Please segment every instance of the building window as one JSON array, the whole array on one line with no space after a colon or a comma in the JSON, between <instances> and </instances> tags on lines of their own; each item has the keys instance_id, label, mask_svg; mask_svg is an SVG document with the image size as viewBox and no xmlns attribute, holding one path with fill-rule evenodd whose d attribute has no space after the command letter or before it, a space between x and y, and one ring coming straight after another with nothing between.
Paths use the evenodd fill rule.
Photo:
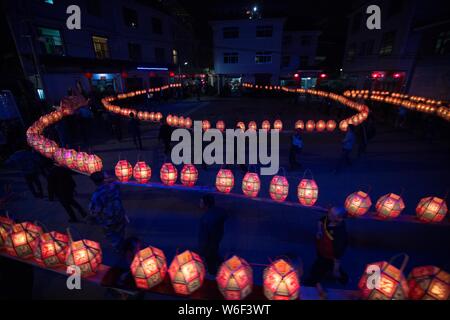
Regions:
<instances>
[{"instance_id":1,"label":"building window","mask_svg":"<svg viewBox=\"0 0 450 320\"><path fill-rule=\"evenodd\" d=\"M302 36L301 39L301 45L306 46L307 46L311 45L312 41L312 37L310 36Z\"/></svg>"},{"instance_id":2,"label":"building window","mask_svg":"<svg viewBox=\"0 0 450 320\"><path fill-rule=\"evenodd\" d=\"M299 66L301 67L305 67L309 65L309 57L307 56L300 56L299 59Z\"/></svg>"},{"instance_id":3,"label":"building window","mask_svg":"<svg viewBox=\"0 0 450 320\"><path fill-rule=\"evenodd\" d=\"M363 17L361 13L357 13L353 18L351 28L352 33L355 33L359 31L361 27L362 19Z\"/></svg>"},{"instance_id":4,"label":"building window","mask_svg":"<svg viewBox=\"0 0 450 320\"><path fill-rule=\"evenodd\" d=\"M142 59L142 52L141 45L136 43L128 43L129 59L135 61L141 61Z\"/></svg>"},{"instance_id":5,"label":"building window","mask_svg":"<svg viewBox=\"0 0 450 320\"><path fill-rule=\"evenodd\" d=\"M395 38L395 32L393 31L389 32L387 32L383 34L382 38L381 43L379 54L383 56L390 55L392 54L394 48Z\"/></svg>"},{"instance_id":6,"label":"building window","mask_svg":"<svg viewBox=\"0 0 450 320\"><path fill-rule=\"evenodd\" d=\"M272 37L273 29L273 27L271 26L257 26L256 29L256 37L259 38L267 38Z\"/></svg>"},{"instance_id":7,"label":"building window","mask_svg":"<svg viewBox=\"0 0 450 320\"><path fill-rule=\"evenodd\" d=\"M86 9L88 14L99 17L101 16L101 1L99 0L88 0L90 1L86 1Z\"/></svg>"},{"instance_id":8,"label":"building window","mask_svg":"<svg viewBox=\"0 0 450 320\"><path fill-rule=\"evenodd\" d=\"M237 27L227 27L223 28L223 37L224 39L228 39L239 38L239 28Z\"/></svg>"},{"instance_id":9,"label":"building window","mask_svg":"<svg viewBox=\"0 0 450 320\"><path fill-rule=\"evenodd\" d=\"M282 57L282 61L281 66L284 67L288 67L290 64L290 56L288 55L286 55Z\"/></svg>"},{"instance_id":10,"label":"building window","mask_svg":"<svg viewBox=\"0 0 450 320\"><path fill-rule=\"evenodd\" d=\"M164 48L155 48L155 62L160 63L165 63L165 52Z\"/></svg>"},{"instance_id":11,"label":"building window","mask_svg":"<svg viewBox=\"0 0 450 320\"><path fill-rule=\"evenodd\" d=\"M230 52L232 53L224 53L224 64L237 64L239 59L238 53L234 52Z\"/></svg>"},{"instance_id":12,"label":"building window","mask_svg":"<svg viewBox=\"0 0 450 320\"><path fill-rule=\"evenodd\" d=\"M43 51L47 54L56 55L65 55L64 47L60 32L59 30L49 28L39 27L38 30L40 41L43 47Z\"/></svg>"},{"instance_id":13,"label":"building window","mask_svg":"<svg viewBox=\"0 0 450 320\"><path fill-rule=\"evenodd\" d=\"M347 60L349 61L353 61L356 53L356 44L352 43L354 44L349 45L347 53Z\"/></svg>"},{"instance_id":14,"label":"building window","mask_svg":"<svg viewBox=\"0 0 450 320\"><path fill-rule=\"evenodd\" d=\"M124 7L123 10L123 17L125 25L132 28L137 28L138 26L138 16L136 11L132 9Z\"/></svg>"},{"instance_id":15,"label":"building window","mask_svg":"<svg viewBox=\"0 0 450 320\"><path fill-rule=\"evenodd\" d=\"M255 63L258 64L267 64L272 63L272 53L267 51L263 51L261 52L256 52L255 59Z\"/></svg>"},{"instance_id":16,"label":"building window","mask_svg":"<svg viewBox=\"0 0 450 320\"><path fill-rule=\"evenodd\" d=\"M92 38L96 58L99 59L106 59L110 57L109 55L108 40L106 37L94 36Z\"/></svg>"},{"instance_id":17,"label":"building window","mask_svg":"<svg viewBox=\"0 0 450 320\"><path fill-rule=\"evenodd\" d=\"M161 34L163 33L162 22L159 18L152 17L152 30L154 34Z\"/></svg>"},{"instance_id":18,"label":"building window","mask_svg":"<svg viewBox=\"0 0 450 320\"><path fill-rule=\"evenodd\" d=\"M172 52L172 61L174 65L177 65L178 63L178 53L176 49L173 49Z\"/></svg>"},{"instance_id":19,"label":"building window","mask_svg":"<svg viewBox=\"0 0 450 320\"><path fill-rule=\"evenodd\" d=\"M450 52L450 31L445 31L440 33L436 42L435 49L435 53L438 54L444 55L445 54L449 54Z\"/></svg>"}]
</instances>

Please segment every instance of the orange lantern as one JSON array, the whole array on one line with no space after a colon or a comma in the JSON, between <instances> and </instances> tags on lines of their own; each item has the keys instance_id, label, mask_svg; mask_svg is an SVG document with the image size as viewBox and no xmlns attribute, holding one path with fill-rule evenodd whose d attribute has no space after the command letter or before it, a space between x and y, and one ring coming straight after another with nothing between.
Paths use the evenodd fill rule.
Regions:
<instances>
[{"instance_id":1,"label":"orange lantern","mask_svg":"<svg viewBox=\"0 0 450 320\"><path fill-rule=\"evenodd\" d=\"M222 120L218 120L220 121L217 121L216 125L216 129L220 130L222 133L225 129L225 124Z\"/></svg>"},{"instance_id":2,"label":"orange lantern","mask_svg":"<svg viewBox=\"0 0 450 320\"><path fill-rule=\"evenodd\" d=\"M322 132L326 129L326 125L325 121L321 120L319 120L316 124L316 129L318 132Z\"/></svg>"},{"instance_id":3,"label":"orange lantern","mask_svg":"<svg viewBox=\"0 0 450 320\"><path fill-rule=\"evenodd\" d=\"M42 228L36 225L29 222L25 222L13 225L5 241L5 246L6 250L9 255L25 259L31 258L39 240L39 237L42 233Z\"/></svg>"},{"instance_id":4,"label":"orange lantern","mask_svg":"<svg viewBox=\"0 0 450 320\"><path fill-rule=\"evenodd\" d=\"M88 156L87 153L83 152L77 152L76 159L76 166L77 170L81 171L85 171L86 169L86 161Z\"/></svg>"},{"instance_id":5,"label":"orange lantern","mask_svg":"<svg viewBox=\"0 0 450 320\"><path fill-rule=\"evenodd\" d=\"M4 249L6 240L14 224L13 220L11 219L7 216L0 216L0 251Z\"/></svg>"},{"instance_id":6,"label":"orange lantern","mask_svg":"<svg viewBox=\"0 0 450 320\"><path fill-rule=\"evenodd\" d=\"M162 113L161 112L157 112L155 115L155 121L160 122L163 117Z\"/></svg>"},{"instance_id":7,"label":"orange lantern","mask_svg":"<svg viewBox=\"0 0 450 320\"><path fill-rule=\"evenodd\" d=\"M194 165L190 164L185 164L182 169L180 176L180 179L183 185L186 186L190 187L194 186L198 178L198 171Z\"/></svg>"},{"instance_id":8,"label":"orange lantern","mask_svg":"<svg viewBox=\"0 0 450 320\"><path fill-rule=\"evenodd\" d=\"M160 178L163 183L164 184L170 186L174 185L177 179L178 172L177 171L176 167L171 163L164 163L161 168L160 171Z\"/></svg>"},{"instance_id":9,"label":"orange lantern","mask_svg":"<svg viewBox=\"0 0 450 320\"><path fill-rule=\"evenodd\" d=\"M294 300L298 298L300 286L297 273L293 267L283 259L280 259L272 263L264 270L263 277L264 294L268 300Z\"/></svg>"},{"instance_id":10,"label":"orange lantern","mask_svg":"<svg viewBox=\"0 0 450 320\"><path fill-rule=\"evenodd\" d=\"M245 174L245 175L242 182L242 190L244 194L248 197L257 197L257 196L259 192L261 183L258 174L249 172Z\"/></svg>"},{"instance_id":11,"label":"orange lantern","mask_svg":"<svg viewBox=\"0 0 450 320\"><path fill-rule=\"evenodd\" d=\"M316 202L318 198L318 187L314 179L302 179L299 184L297 188L297 193L298 199L301 204L305 206L313 206Z\"/></svg>"},{"instance_id":12,"label":"orange lantern","mask_svg":"<svg viewBox=\"0 0 450 320\"><path fill-rule=\"evenodd\" d=\"M130 269L135 281L136 286L141 289L149 289L159 284L163 281L167 271L166 259L163 251L157 248L149 246L136 254L132 262Z\"/></svg>"},{"instance_id":13,"label":"orange lantern","mask_svg":"<svg viewBox=\"0 0 450 320\"><path fill-rule=\"evenodd\" d=\"M358 192L353 193L348 196L345 201L345 206L347 213L351 216L358 217L363 215L367 213L370 208L372 204L370 197L368 194L362 191L358 191Z\"/></svg>"},{"instance_id":14,"label":"orange lantern","mask_svg":"<svg viewBox=\"0 0 450 320\"><path fill-rule=\"evenodd\" d=\"M336 122L333 120L328 120L326 124L326 127L327 131L331 132L335 130L336 126Z\"/></svg>"},{"instance_id":15,"label":"orange lantern","mask_svg":"<svg viewBox=\"0 0 450 320\"><path fill-rule=\"evenodd\" d=\"M86 167L86 172L90 174L101 171L103 166L102 164L102 160L96 155L92 154L89 154L86 159L85 165Z\"/></svg>"},{"instance_id":16,"label":"orange lantern","mask_svg":"<svg viewBox=\"0 0 450 320\"><path fill-rule=\"evenodd\" d=\"M55 142L50 140L46 140L43 144L41 149L40 152L45 156L51 159L58 146Z\"/></svg>"},{"instance_id":17,"label":"orange lantern","mask_svg":"<svg viewBox=\"0 0 450 320\"><path fill-rule=\"evenodd\" d=\"M220 169L216 177L216 187L219 192L226 193L230 193L232 189L234 186L234 176L231 170L227 169Z\"/></svg>"},{"instance_id":18,"label":"orange lantern","mask_svg":"<svg viewBox=\"0 0 450 320\"><path fill-rule=\"evenodd\" d=\"M133 169L130 163L126 160L119 160L115 167L115 174L119 181L124 182L128 182L131 177L133 173Z\"/></svg>"},{"instance_id":19,"label":"orange lantern","mask_svg":"<svg viewBox=\"0 0 450 320\"><path fill-rule=\"evenodd\" d=\"M401 197L393 193L389 193L379 198L376 204L376 208L377 216L382 219L390 219L398 217L405 207L404 203Z\"/></svg>"},{"instance_id":20,"label":"orange lantern","mask_svg":"<svg viewBox=\"0 0 450 320\"><path fill-rule=\"evenodd\" d=\"M190 128L192 127L192 120L188 117L186 118L185 119L185 128L189 129Z\"/></svg>"},{"instance_id":21,"label":"orange lantern","mask_svg":"<svg viewBox=\"0 0 450 320\"><path fill-rule=\"evenodd\" d=\"M174 115L172 118L172 125L174 126L178 126L179 124L179 120L178 116Z\"/></svg>"},{"instance_id":22,"label":"orange lantern","mask_svg":"<svg viewBox=\"0 0 450 320\"><path fill-rule=\"evenodd\" d=\"M65 265L65 261L67 253L68 247L69 239L68 235L53 231L52 232L40 234L39 241L34 252L34 258L37 263L42 266L47 267L55 267Z\"/></svg>"},{"instance_id":23,"label":"orange lantern","mask_svg":"<svg viewBox=\"0 0 450 320\"><path fill-rule=\"evenodd\" d=\"M262 123L261 128L264 130L269 131L271 127L270 122L268 120L264 120Z\"/></svg>"},{"instance_id":24,"label":"orange lantern","mask_svg":"<svg viewBox=\"0 0 450 320\"><path fill-rule=\"evenodd\" d=\"M199 255L188 250L174 257L168 271L174 290L177 294L188 295L200 288L203 283L205 275L205 270L203 262Z\"/></svg>"},{"instance_id":25,"label":"orange lantern","mask_svg":"<svg viewBox=\"0 0 450 320\"><path fill-rule=\"evenodd\" d=\"M346 120L342 120L339 124L339 129L344 132L346 132L348 129L348 125L349 125L347 121Z\"/></svg>"},{"instance_id":26,"label":"orange lantern","mask_svg":"<svg viewBox=\"0 0 450 320\"><path fill-rule=\"evenodd\" d=\"M154 120L155 122L155 113L154 112L150 112L149 115L149 120L153 122Z\"/></svg>"},{"instance_id":27,"label":"orange lantern","mask_svg":"<svg viewBox=\"0 0 450 320\"><path fill-rule=\"evenodd\" d=\"M419 203L416 208L416 214L420 221L427 222L441 222L445 217L447 213L447 207L446 203L443 199L436 197L428 197L421 199Z\"/></svg>"},{"instance_id":28,"label":"orange lantern","mask_svg":"<svg viewBox=\"0 0 450 320\"><path fill-rule=\"evenodd\" d=\"M282 131L283 127L283 124L281 120L275 120L274 124L274 128L275 130Z\"/></svg>"},{"instance_id":29,"label":"orange lantern","mask_svg":"<svg viewBox=\"0 0 450 320\"><path fill-rule=\"evenodd\" d=\"M75 150L71 149L65 149L63 155L63 160L65 165L69 168L75 168L76 164L76 159L77 153Z\"/></svg>"},{"instance_id":30,"label":"orange lantern","mask_svg":"<svg viewBox=\"0 0 450 320\"><path fill-rule=\"evenodd\" d=\"M236 127L241 129L243 131L247 130L246 129L244 122L238 122L236 126Z\"/></svg>"},{"instance_id":31,"label":"orange lantern","mask_svg":"<svg viewBox=\"0 0 450 320\"><path fill-rule=\"evenodd\" d=\"M287 180L284 176L274 176L271 181L270 186L269 192L272 199L278 202L283 202L287 198L289 191L289 184Z\"/></svg>"},{"instance_id":32,"label":"orange lantern","mask_svg":"<svg viewBox=\"0 0 450 320\"><path fill-rule=\"evenodd\" d=\"M304 130L305 126L303 121L301 120L297 120L299 121L296 121L295 125L295 129L297 129Z\"/></svg>"},{"instance_id":33,"label":"orange lantern","mask_svg":"<svg viewBox=\"0 0 450 320\"><path fill-rule=\"evenodd\" d=\"M143 184L147 183L150 180L151 176L151 168L143 161L138 161L134 167L133 172L133 176L136 181Z\"/></svg>"},{"instance_id":34,"label":"orange lantern","mask_svg":"<svg viewBox=\"0 0 450 320\"><path fill-rule=\"evenodd\" d=\"M253 282L253 272L251 267L246 260L236 256L233 257L224 262L219 269L216 279L220 291L226 300L240 300L244 299L252 292Z\"/></svg>"},{"instance_id":35,"label":"orange lantern","mask_svg":"<svg viewBox=\"0 0 450 320\"><path fill-rule=\"evenodd\" d=\"M423 266L421 267L417 267L412 270L408 277L409 295L410 299L417 300L450 300L450 274L439 268L434 266Z\"/></svg>"},{"instance_id":36,"label":"orange lantern","mask_svg":"<svg viewBox=\"0 0 450 320\"><path fill-rule=\"evenodd\" d=\"M173 117L170 113L166 118L166 123L170 126L174 125L173 124Z\"/></svg>"},{"instance_id":37,"label":"orange lantern","mask_svg":"<svg viewBox=\"0 0 450 320\"><path fill-rule=\"evenodd\" d=\"M256 131L257 129L257 125L255 121L251 121L250 123L249 121L248 128L249 130Z\"/></svg>"},{"instance_id":38,"label":"orange lantern","mask_svg":"<svg viewBox=\"0 0 450 320\"><path fill-rule=\"evenodd\" d=\"M312 120L308 120L306 123L306 131L310 132L314 131L315 127L315 122Z\"/></svg>"},{"instance_id":39,"label":"orange lantern","mask_svg":"<svg viewBox=\"0 0 450 320\"><path fill-rule=\"evenodd\" d=\"M359 282L358 286L360 290L360 294L363 299L370 300L404 300L408 298L409 290L408 285L402 271L389 263L385 261L381 262L378 262L367 265L364 273ZM371 280L374 275L374 270L378 270L380 271L378 280L372 281ZM377 287L376 282L380 285Z\"/></svg>"},{"instance_id":40,"label":"orange lantern","mask_svg":"<svg viewBox=\"0 0 450 320\"><path fill-rule=\"evenodd\" d=\"M210 129L211 127L211 125L209 121L207 120L203 120L202 123L202 127L203 131L206 131Z\"/></svg>"},{"instance_id":41,"label":"orange lantern","mask_svg":"<svg viewBox=\"0 0 450 320\"><path fill-rule=\"evenodd\" d=\"M76 266L80 268L81 274L83 276L89 276L95 274L101 264L102 260L102 251L99 243L89 240L81 240L73 242L69 236L69 245L66 258L66 266Z\"/></svg>"}]
</instances>

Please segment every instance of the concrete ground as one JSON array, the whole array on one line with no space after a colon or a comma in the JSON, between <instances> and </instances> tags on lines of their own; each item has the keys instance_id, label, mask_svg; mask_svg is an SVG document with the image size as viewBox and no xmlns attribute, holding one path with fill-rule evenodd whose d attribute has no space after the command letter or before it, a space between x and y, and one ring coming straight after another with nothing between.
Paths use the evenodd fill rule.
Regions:
<instances>
[{"instance_id":1,"label":"concrete ground","mask_svg":"<svg viewBox=\"0 0 450 320\"><path fill-rule=\"evenodd\" d=\"M418 134L407 130L395 130L389 125L378 123L376 137L369 145L366 155L354 160L354 164L335 176L332 172L340 155L341 132L304 134L305 146L301 158L303 167L311 170L320 188L318 204L322 206L341 205L348 194L360 189L365 190L369 188L373 203L381 196L389 192L402 193L406 206L404 214L414 214L416 204L423 197L433 195L444 197L450 176L448 168L450 157L448 142L444 137L438 137L431 143ZM314 236L316 221L322 214L311 210L219 196L216 204L230 213L220 251L223 256L239 255L252 263L263 265L280 256L298 257L307 273L314 259ZM124 186L122 190L124 206L131 221L127 228L127 234L139 237L144 243L163 249L169 261L178 252L188 249L196 250L198 225L201 214L198 204L201 193ZM355 289L359 278L367 263L386 260L400 252L406 252L411 256L407 272L414 266L434 263L450 272L450 259L447 237L441 235L448 232L448 222L442 226L413 226L396 222L369 221L349 221L350 233L360 234L365 232L383 239L383 245L377 246L375 241L355 241L349 248L342 262L352 281L345 287L332 283L326 285L331 288ZM336 119L322 100L308 104L302 101L295 104L286 99L251 98L230 98L201 101L185 101L163 104L158 107L165 113L183 114L194 119L209 119L213 125L221 118L231 128L239 119L245 122L279 118L291 129L296 119ZM153 170L151 181L159 182L159 169L165 158L157 139L157 126L146 123L143 127L143 151L137 152L127 135L120 144L97 125L92 132L91 151L102 156L105 170L112 170L119 157L134 164L138 158L147 161ZM67 215L59 203L33 199L20 175L13 170L1 169L1 183L12 182L16 197L6 208L17 221L40 221L50 230L62 231L69 226ZM107 297L104 289L87 284L82 292L66 291L64 277L50 277L46 271L36 271L34 298L83 298L94 299ZM74 236L99 241L103 247L105 264L114 264L117 258L98 227L86 224L71 225ZM290 185L289 201L296 201L296 187L303 175L303 170L289 171L288 164L289 135L281 134L281 166L285 167ZM87 176L76 176L78 201L87 208L94 186ZM212 166L206 171L198 166L200 174L198 185L213 186L219 166ZM271 177L262 177L260 197L268 198L268 187ZM236 181L233 192L239 193L243 173L237 168L235 172ZM255 282L261 283L263 266L254 266ZM422 229L424 236L434 240L421 245ZM397 236L405 241L398 241Z\"/></svg>"}]
</instances>

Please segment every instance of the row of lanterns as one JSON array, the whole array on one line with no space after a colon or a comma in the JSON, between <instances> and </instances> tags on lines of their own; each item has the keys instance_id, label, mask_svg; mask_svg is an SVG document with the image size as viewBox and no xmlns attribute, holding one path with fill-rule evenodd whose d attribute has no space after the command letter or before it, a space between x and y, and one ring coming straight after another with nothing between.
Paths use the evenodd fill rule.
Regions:
<instances>
[{"instance_id":1,"label":"row of lanterns","mask_svg":"<svg viewBox=\"0 0 450 320\"><path fill-rule=\"evenodd\" d=\"M41 227L31 222L16 223L8 217L0 216L0 250L14 257L33 260L43 267L50 268L75 265L80 268L82 276L87 277L95 274L102 262L102 250L97 242L89 240L73 241L70 233L64 234L55 231L44 233ZM432 300L446 300L450 298L450 274L434 266L414 267L406 281L401 270L386 261L369 264L358 285L362 299L379 299L388 300L397 299ZM150 246L136 253L130 267L136 286L141 289L148 290L160 284L168 273L175 293L182 295L190 295L202 286L205 276L205 268L202 258L194 252L188 250L176 255L168 268L164 252L157 248ZM235 255L220 266L216 279L219 290L226 300L244 300L253 290L253 270L247 261ZM294 267L282 258L273 262L263 270L263 288L266 298L272 300L294 300L298 298L300 289L299 277ZM380 271L379 286L368 287L370 271L376 265Z\"/></svg>"}]
</instances>

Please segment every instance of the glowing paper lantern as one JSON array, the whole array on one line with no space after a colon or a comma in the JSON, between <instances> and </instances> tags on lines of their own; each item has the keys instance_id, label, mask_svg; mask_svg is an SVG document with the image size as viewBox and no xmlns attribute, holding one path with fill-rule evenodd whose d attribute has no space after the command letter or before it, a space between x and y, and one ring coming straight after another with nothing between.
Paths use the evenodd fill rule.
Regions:
<instances>
[{"instance_id":1,"label":"glowing paper lantern","mask_svg":"<svg viewBox=\"0 0 450 320\"><path fill-rule=\"evenodd\" d=\"M249 130L256 131L257 129L257 125L255 121L251 121L250 123L249 121L248 128Z\"/></svg>"},{"instance_id":2,"label":"glowing paper lantern","mask_svg":"<svg viewBox=\"0 0 450 320\"><path fill-rule=\"evenodd\" d=\"M243 131L247 130L246 129L244 122L238 122L236 126L236 127L241 129Z\"/></svg>"},{"instance_id":3,"label":"glowing paper lantern","mask_svg":"<svg viewBox=\"0 0 450 320\"><path fill-rule=\"evenodd\" d=\"M297 188L297 193L298 199L301 204L305 206L313 206L316 202L318 198L318 191L319 193L318 187L316 183L313 179L302 179L299 184Z\"/></svg>"},{"instance_id":4,"label":"glowing paper lantern","mask_svg":"<svg viewBox=\"0 0 450 320\"><path fill-rule=\"evenodd\" d=\"M295 129L297 129L304 130L305 126L303 121L301 120L297 120L299 121L296 121L295 125Z\"/></svg>"},{"instance_id":5,"label":"glowing paper lantern","mask_svg":"<svg viewBox=\"0 0 450 320\"><path fill-rule=\"evenodd\" d=\"M234 176L231 170L227 169L220 169L216 177L216 187L219 192L226 193L230 193L232 189L234 186Z\"/></svg>"},{"instance_id":6,"label":"glowing paper lantern","mask_svg":"<svg viewBox=\"0 0 450 320\"><path fill-rule=\"evenodd\" d=\"M220 291L226 300L240 300L244 299L252 292L253 282L253 272L251 267L246 260L236 256L233 257L224 262L219 269L216 279Z\"/></svg>"},{"instance_id":7,"label":"glowing paper lantern","mask_svg":"<svg viewBox=\"0 0 450 320\"><path fill-rule=\"evenodd\" d=\"M364 273L359 282L358 286L360 290L360 294L363 299L372 300L403 300L408 298L409 289L405 278L401 270L385 261L383 262L378 262L367 265ZM380 272L379 285L378 290L369 276L373 276L373 272L374 268L379 268Z\"/></svg>"},{"instance_id":8,"label":"glowing paper lantern","mask_svg":"<svg viewBox=\"0 0 450 320\"><path fill-rule=\"evenodd\" d=\"M85 171L86 169L86 161L88 156L87 153L83 152L77 152L76 159L76 166L75 166L77 170L81 171Z\"/></svg>"},{"instance_id":9,"label":"glowing paper lantern","mask_svg":"<svg viewBox=\"0 0 450 320\"><path fill-rule=\"evenodd\" d=\"M202 123L202 127L203 131L206 131L210 129L211 127L211 125L209 121L207 120L203 120Z\"/></svg>"},{"instance_id":10,"label":"glowing paper lantern","mask_svg":"<svg viewBox=\"0 0 450 320\"><path fill-rule=\"evenodd\" d=\"M283 129L283 124L281 120L275 120L274 125L274 129L280 131Z\"/></svg>"},{"instance_id":11,"label":"glowing paper lantern","mask_svg":"<svg viewBox=\"0 0 450 320\"><path fill-rule=\"evenodd\" d=\"M40 234L39 241L34 252L34 258L36 262L42 266L49 267L55 267L65 265L65 261L67 253L69 241L68 235L53 231L52 232Z\"/></svg>"},{"instance_id":12,"label":"glowing paper lantern","mask_svg":"<svg viewBox=\"0 0 450 320\"><path fill-rule=\"evenodd\" d=\"M43 155L51 159L58 146L55 142L50 140L46 140L42 146L41 150L40 150Z\"/></svg>"},{"instance_id":13,"label":"glowing paper lantern","mask_svg":"<svg viewBox=\"0 0 450 320\"><path fill-rule=\"evenodd\" d=\"M326 127L327 131L331 132L335 130L336 126L336 122L333 120L328 120L326 124Z\"/></svg>"},{"instance_id":14,"label":"glowing paper lantern","mask_svg":"<svg viewBox=\"0 0 450 320\"><path fill-rule=\"evenodd\" d=\"M264 130L269 131L271 127L270 122L268 120L264 120L262 123L261 129L262 128Z\"/></svg>"},{"instance_id":15,"label":"glowing paper lantern","mask_svg":"<svg viewBox=\"0 0 450 320\"><path fill-rule=\"evenodd\" d=\"M167 271L167 267L166 260L164 253L160 249L150 246L138 252L135 256L130 267L136 286L141 289L149 289L159 284L163 281Z\"/></svg>"},{"instance_id":16,"label":"glowing paper lantern","mask_svg":"<svg viewBox=\"0 0 450 320\"><path fill-rule=\"evenodd\" d=\"M160 122L163 117L162 113L161 112L157 112L156 114L155 112L155 121Z\"/></svg>"},{"instance_id":17,"label":"glowing paper lantern","mask_svg":"<svg viewBox=\"0 0 450 320\"><path fill-rule=\"evenodd\" d=\"M170 186L174 185L177 179L178 173L176 167L171 163L164 163L161 168L160 171L160 178L163 183L164 184Z\"/></svg>"},{"instance_id":18,"label":"glowing paper lantern","mask_svg":"<svg viewBox=\"0 0 450 320\"><path fill-rule=\"evenodd\" d=\"M447 207L446 203L443 199L435 197L428 197L421 199L419 203L416 208L416 214L420 221L427 222L441 222L445 217L447 213Z\"/></svg>"},{"instance_id":19,"label":"glowing paper lantern","mask_svg":"<svg viewBox=\"0 0 450 320\"><path fill-rule=\"evenodd\" d=\"M128 182L131 177L133 173L133 169L130 163L126 160L119 160L115 167L115 174L119 181L124 182Z\"/></svg>"},{"instance_id":20,"label":"glowing paper lantern","mask_svg":"<svg viewBox=\"0 0 450 320\"><path fill-rule=\"evenodd\" d=\"M242 182L242 190L244 194L248 197L257 197L257 196L259 192L261 183L258 174L249 172L245 174L245 175Z\"/></svg>"},{"instance_id":21,"label":"glowing paper lantern","mask_svg":"<svg viewBox=\"0 0 450 320\"><path fill-rule=\"evenodd\" d=\"M395 194L391 193L383 196L379 198L376 204L376 208L377 216L382 219L390 219L398 217L405 207L404 203L401 197Z\"/></svg>"},{"instance_id":22,"label":"glowing paper lantern","mask_svg":"<svg viewBox=\"0 0 450 320\"><path fill-rule=\"evenodd\" d=\"M170 126L174 125L173 124L173 117L170 113L166 118L166 123Z\"/></svg>"},{"instance_id":23,"label":"glowing paper lantern","mask_svg":"<svg viewBox=\"0 0 450 320\"><path fill-rule=\"evenodd\" d=\"M64 164L64 153L65 149L63 148L59 148L57 149L56 149L54 154L53 155L53 159L54 159L56 163L61 164L61 165Z\"/></svg>"},{"instance_id":24,"label":"glowing paper lantern","mask_svg":"<svg viewBox=\"0 0 450 320\"><path fill-rule=\"evenodd\" d=\"M450 274L435 266L423 266L421 267L417 267L412 270L408 277L409 295L410 299L417 300L450 300Z\"/></svg>"},{"instance_id":25,"label":"glowing paper lantern","mask_svg":"<svg viewBox=\"0 0 450 320\"><path fill-rule=\"evenodd\" d=\"M178 126L179 124L179 120L178 116L174 115L172 118L172 125L174 126Z\"/></svg>"},{"instance_id":26,"label":"glowing paper lantern","mask_svg":"<svg viewBox=\"0 0 450 320\"><path fill-rule=\"evenodd\" d=\"M222 120L218 120L220 121L217 121L216 125L216 129L220 130L222 133L225 129L225 124Z\"/></svg>"},{"instance_id":27,"label":"glowing paper lantern","mask_svg":"<svg viewBox=\"0 0 450 320\"><path fill-rule=\"evenodd\" d=\"M348 129L348 122L346 120L342 120L339 124L339 129L344 132L346 132Z\"/></svg>"},{"instance_id":28,"label":"glowing paper lantern","mask_svg":"<svg viewBox=\"0 0 450 320\"><path fill-rule=\"evenodd\" d=\"M33 257L33 253L36 247L39 240L39 237L42 233L42 228L36 225L29 222L24 222L22 223L13 225L7 237L5 242L5 246L6 250L9 255L25 259Z\"/></svg>"},{"instance_id":29,"label":"glowing paper lantern","mask_svg":"<svg viewBox=\"0 0 450 320\"><path fill-rule=\"evenodd\" d=\"M326 125L325 121L321 120L319 120L316 124L316 129L318 132L322 132L326 129Z\"/></svg>"},{"instance_id":30,"label":"glowing paper lantern","mask_svg":"<svg viewBox=\"0 0 450 320\"><path fill-rule=\"evenodd\" d=\"M312 120L308 120L306 123L306 131L310 132L314 131L315 127L315 122Z\"/></svg>"},{"instance_id":31,"label":"glowing paper lantern","mask_svg":"<svg viewBox=\"0 0 450 320\"><path fill-rule=\"evenodd\" d=\"M345 207L348 214L355 217L361 216L367 213L370 208L372 204L370 197L368 194L362 191L358 191L358 192L353 193L348 196L345 201Z\"/></svg>"},{"instance_id":32,"label":"glowing paper lantern","mask_svg":"<svg viewBox=\"0 0 450 320\"><path fill-rule=\"evenodd\" d=\"M143 184L147 183L150 180L152 171L150 167L143 161L138 161L140 162L137 162L133 169L133 176L136 181Z\"/></svg>"},{"instance_id":33,"label":"glowing paper lantern","mask_svg":"<svg viewBox=\"0 0 450 320\"><path fill-rule=\"evenodd\" d=\"M101 171L103 166L102 163L102 161L97 155L91 154L89 155L88 155L86 159L85 166L86 166L85 171L90 174Z\"/></svg>"},{"instance_id":34,"label":"glowing paper lantern","mask_svg":"<svg viewBox=\"0 0 450 320\"><path fill-rule=\"evenodd\" d=\"M192 120L188 117L186 118L185 119L185 128L189 128L188 129L192 127Z\"/></svg>"},{"instance_id":35,"label":"glowing paper lantern","mask_svg":"<svg viewBox=\"0 0 450 320\"><path fill-rule=\"evenodd\" d=\"M194 165L190 164L185 164L182 169L180 176L180 179L183 185L186 186L190 187L194 186L198 178L198 171Z\"/></svg>"},{"instance_id":36,"label":"glowing paper lantern","mask_svg":"<svg viewBox=\"0 0 450 320\"><path fill-rule=\"evenodd\" d=\"M203 283L205 275L205 270L203 262L199 255L188 250L176 256L175 257L170 266L168 271L174 290L177 294L188 295L192 293L196 290L200 288Z\"/></svg>"},{"instance_id":37,"label":"glowing paper lantern","mask_svg":"<svg viewBox=\"0 0 450 320\"><path fill-rule=\"evenodd\" d=\"M0 216L0 251L4 249L6 240L14 224L13 220L6 216Z\"/></svg>"},{"instance_id":38,"label":"glowing paper lantern","mask_svg":"<svg viewBox=\"0 0 450 320\"><path fill-rule=\"evenodd\" d=\"M66 266L76 266L80 268L81 274L83 276L89 276L95 274L101 264L102 260L102 251L99 243L89 240L81 240L73 242L70 240L66 258Z\"/></svg>"},{"instance_id":39,"label":"glowing paper lantern","mask_svg":"<svg viewBox=\"0 0 450 320\"><path fill-rule=\"evenodd\" d=\"M288 263L282 259L281 259L274 262L264 270L263 277L264 294L268 300L294 300L298 298L299 291L300 287L298 276L294 268Z\"/></svg>"},{"instance_id":40,"label":"glowing paper lantern","mask_svg":"<svg viewBox=\"0 0 450 320\"><path fill-rule=\"evenodd\" d=\"M75 168L76 164L76 159L77 153L75 150L71 149L65 149L63 155L63 160L65 165L69 168Z\"/></svg>"},{"instance_id":41,"label":"glowing paper lantern","mask_svg":"<svg viewBox=\"0 0 450 320\"><path fill-rule=\"evenodd\" d=\"M287 180L284 176L274 176L271 181L270 186L269 192L272 199L278 202L282 202L287 198L289 191L289 184Z\"/></svg>"},{"instance_id":42,"label":"glowing paper lantern","mask_svg":"<svg viewBox=\"0 0 450 320\"><path fill-rule=\"evenodd\" d=\"M181 115L178 119L178 124L180 127L184 127L185 125L185 118L182 116Z\"/></svg>"}]
</instances>

